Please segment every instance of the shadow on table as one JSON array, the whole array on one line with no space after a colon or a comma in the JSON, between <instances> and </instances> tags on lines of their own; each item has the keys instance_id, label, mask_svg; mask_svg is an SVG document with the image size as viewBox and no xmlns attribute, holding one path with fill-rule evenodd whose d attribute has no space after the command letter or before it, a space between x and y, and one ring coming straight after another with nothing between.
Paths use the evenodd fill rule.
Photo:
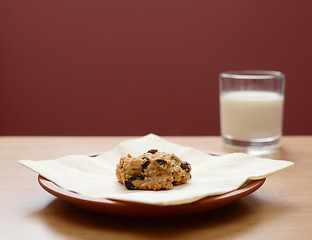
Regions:
<instances>
[{"instance_id":1,"label":"shadow on table","mask_svg":"<svg viewBox=\"0 0 312 240\"><path fill-rule=\"evenodd\" d=\"M172 218L143 219L135 218L136 219L110 216L89 211L76 207L60 199L56 199L51 202L44 208L36 212L32 213L32 217L40 218L51 230L65 237L72 239L126 239L130 238L141 239L195 239L204 237L206 239L212 237L215 239L231 239L238 235L243 235L252 230L252 228L265 221L270 221L271 215L267 215L259 214L262 210L264 200L253 196L248 196L226 207L216 210L195 215ZM284 211L286 207L273 202L266 202L266 206L274 209L275 213Z\"/></svg>"}]
</instances>

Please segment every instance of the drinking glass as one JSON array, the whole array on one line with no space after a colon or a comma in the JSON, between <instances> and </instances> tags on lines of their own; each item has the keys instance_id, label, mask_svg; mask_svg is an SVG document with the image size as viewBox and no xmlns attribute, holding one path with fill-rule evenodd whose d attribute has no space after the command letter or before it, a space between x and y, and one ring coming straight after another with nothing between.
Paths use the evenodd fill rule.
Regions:
<instances>
[{"instance_id":1,"label":"drinking glass","mask_svg":"<svg viewBox=\"0 0 312 240\"><path fill-rule=\"evenodd\" d=\"M233 71L223 72L219 74L220 100L220 113L221 135L225 146L231 149L252 150L265 150L279 148L282 134L283 110L284 100L285 78L284 74L278 71L256 70L245 70L243 71Z\"/></svg>"}]
</instances>

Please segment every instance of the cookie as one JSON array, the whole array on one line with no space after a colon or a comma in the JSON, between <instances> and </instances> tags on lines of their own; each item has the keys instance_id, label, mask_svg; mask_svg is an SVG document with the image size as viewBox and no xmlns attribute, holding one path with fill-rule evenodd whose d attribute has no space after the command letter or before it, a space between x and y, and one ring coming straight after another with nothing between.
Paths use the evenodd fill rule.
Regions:
<instances>
[{"instance_id":1,"label":"cookie","mask_svg":"<svg viewBox=\"0 0 312 240\"><path fill-rule=\"evenodd\" d=\"M189 163L178 158L176 155L157 151L159 150L153 149L137 157L133 157L129 154L126 156L121 158L118 164L117 163L116 175L119 182L125 185L126 188L130 190L138 189L143 190L170 190L174 185L178 185L186 183L191 177L191 166Z\"/></svg>"}]
</instances>

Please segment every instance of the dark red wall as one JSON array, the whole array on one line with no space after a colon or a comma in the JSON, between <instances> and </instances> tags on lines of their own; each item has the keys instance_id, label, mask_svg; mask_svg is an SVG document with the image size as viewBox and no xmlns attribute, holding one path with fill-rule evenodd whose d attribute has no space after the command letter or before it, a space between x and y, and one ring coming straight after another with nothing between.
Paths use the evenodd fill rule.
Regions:
<instances>
[{"instance_id":1,"label":"dark red wall","mask_svg":"<svg viewBox=\"0 0 312 240\"><path fill-rule=\"evenodd\" d=\"M254 69L267 69L283 71L287 76L284 134L312 134L312 116L311 112L312 96L311 62L312 50L312 1L265 0L261 1L241 0L79 0L1 0L0 5L0 105L1 112L0 135L140 135L152 132L162 135L219 135L218 73L225 70Z\"/></svg>"}]
</instances>

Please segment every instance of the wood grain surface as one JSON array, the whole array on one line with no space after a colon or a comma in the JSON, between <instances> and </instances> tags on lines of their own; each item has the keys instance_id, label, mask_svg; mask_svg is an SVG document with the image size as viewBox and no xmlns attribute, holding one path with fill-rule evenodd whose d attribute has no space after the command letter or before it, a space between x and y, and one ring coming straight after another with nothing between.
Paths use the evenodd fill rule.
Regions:
<instances>
[{"instance_id":1,"label":"wood grain surface","mask_svg":"<svg viewBox=\"0 0 312 240\"><path fill-rule=\"evenodd\" d=\"M114 217L87 211L74 206L47 193L38 184L36 174L16 162L22 159L31 159L36 160L51 159L65 155L74 154L87 154L100 153L111 149L122 140L128 139L131 137L26 137L2 136L0 140L0 239L129 239L227 239L307 239L311 236L312 208L311 173L312 163L312 136L284 136L282 140L282 147L268 156L275 159L283 159L295 162L295 166L268 177L264 185L256 192L222 209L177 219L137 219ZM166 137L176 143L214 152L230 152L222 146L221 137Z\"/></svg>"}]
</instances>

